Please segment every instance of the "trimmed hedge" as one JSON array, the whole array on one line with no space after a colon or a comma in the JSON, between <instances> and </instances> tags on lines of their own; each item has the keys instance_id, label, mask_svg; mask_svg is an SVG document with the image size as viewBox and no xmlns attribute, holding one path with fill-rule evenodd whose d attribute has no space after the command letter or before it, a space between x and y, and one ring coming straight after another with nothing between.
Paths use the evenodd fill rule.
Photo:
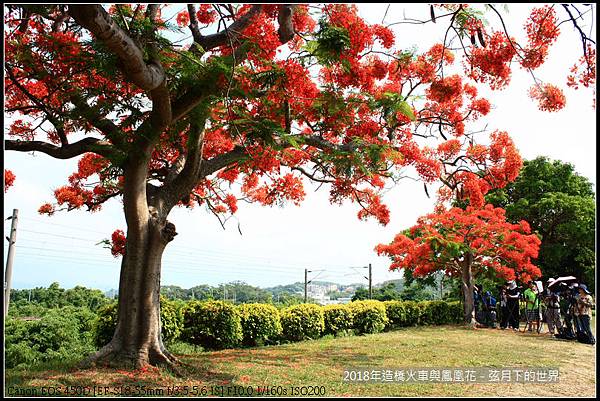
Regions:
<instances>
[{"instance_id":1,"label":"trimmed hedge","mask_svg":"<svg viewBox=\"0 0 600 401\"><path fill-rule=\"evenodd\" d=\"M453 324L462 322L462 307L459 301L423 301L419 302L409 301L386 301L384 303L389 320L388 329L421 325L432 325Z\"/></svg>"},{"instance_id":2,"label":"trimmed hedge","mask_svg":"<svg viewBox=\"0 0 600 401\"><path fill-rule=\"evenodd\" d=\"M323 307L324 319L324 334L330 334L337 335L349 332L353 327L353 320L352 311L346 305L336 304L328 305Z\"/></svg>"},{"instance_id":3,"label":"trimmed hedge","mask_svg":"<svg viewBox=\"0 0 600 401\"><path fill-rule=\"evenodd\" d=\"M451 319L450 310L448 303L441 301L425 301L419 303L420 311L419 325L439 325L444 324L451 323Z\"/></svg>"},{"instance_id":4,"label":"trimmed hedge","mask_svg":"<svg viewBox=\"0 0 600 401\"><path fill-rule=\"evenodd\" d=\"M191 301L183 308L183 328L181 338L185 341L211 349L231 348L240 344L243 338L243 334L240 315L237 309L233 304L220 301Z\"/></svg>"},{"instance_id":5,"label":"trimmed hedge","mask_svg":"<svg viewBox=\"0 0 600 401\"><path fill-rule=\"evenodd\" d=\"M161 296L160 301L161 332L164 341L167 342L175 340L179 337L183 328L183 319L182 312L175 302L167 300L166 298ZM104 306L98 309L97 314L98 315L95 326L95 342L98 347L104 346L110 342L115 331L117 322L117 303L113 303Z\"/></svg>"},{"instance_id":6,"label":"trimmed hedge","mask_svg":"<svg viewBox=\"0 0 600 401\"><path fill-rule=\"evenodd\" d=\"M463 306L460 301L447 301L446 303L448 307L448 323L458 324L464 322L464 311Z\"/></svg>"},{"instance_id":7,"label":"trimmed hedge","mask_svg":"<svg viewBox=\"0 0 600 401\"><path fill-rule=\"evenodd\" d=\"M337 335L350 332L360 335L398 328L419 325L461 324L463 317L463 311L460 301L388 301L382 302L374 300L357 301L344 305L339 304L323 306L312 304L299 304L280 310L269 304L244 304L237 306L220 301L207 301L173 302L161 297L161 318L163 341L168 342L178 339L210 349L231 348L242 344L252 346L319 338L323 335ZM94 345L102 346L110 342L116 326L117 303L102 306L96 314L76 308L61 308L61 312L51 311L44 315L42 321L29 322L6 318L6 364L10 367L48 361L56 357L64 359L74 348L81 355L86 351L94 351Z\"/></svg>"},{"instance_id":8,"label":"trimmed hedge","mask_svg":"<svg viewBox=\"0 0 600 401\"><path fill-rule=\"evenodd\" d=\"M372 300L367 300L363 301L357 301L349 303L348 305L353 317L353 329L356 334L368 334L382 332L388 323L388 320L384 303L380 301Z\"/></svg>"},{"instance_id":9,"label":"trimmed hedge","mask_svg":"<svg viewBox=\"0 0 600 401\"><path fill-rule=\"evenodd\" d=\"M250 346L274 343L281 334L282 328L278 309L272 305L266 304L253 303L251 304L242 304L237 307L240 316L243 335L243 343Z\"/></svg>"},{"instance_id":10,"label":"trimmed hedge","mask_svg":"<svg viewBox=\"0 0 600 401\"><path fill-rule=\"evenodd\" d=\"M324 314L321 306L313 304L300 304L281 310L282 336L284 340L291 341L300 341L308 339L315 339L320 337L324 330Z\"/></svg>"}]
</instances>

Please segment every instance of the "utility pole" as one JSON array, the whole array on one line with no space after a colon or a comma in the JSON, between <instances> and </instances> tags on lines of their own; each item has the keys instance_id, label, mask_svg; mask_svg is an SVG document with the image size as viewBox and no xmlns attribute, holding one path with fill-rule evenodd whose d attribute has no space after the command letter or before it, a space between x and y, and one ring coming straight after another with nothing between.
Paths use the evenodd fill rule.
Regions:
<instances>
[{"instance_id":1,"label":"utility pole","mask_svg":"<svg viewBox=\"0 0 600 401\"><path fill-rule=\"evenodd\" d=\"M307 303L307 293L308 275L308 271L309 270L305 269L305 273L304 288L304 303Z\"/></svg>"},{"instance_id":2,"label":"utility pole","mask_svg":"<svg viewBox=\"0 0 600 401\"><path fill-rule=\"evenodd\" d=\"M372 266L370 262L368 266L369 270L369 279L368 277L369 283L369 299L372 299Z\"/></svg>"},{"instance_id":3,"label":"utility pole","mask_svg":"<svg viewBox=\"0 0 600 401\"><path fill-rule=\"evenodd\" d=\"M10 300L10 295L12 275L12 268L14 256L16 239L16 233L18 217L18 209L13 209L13 215L6 220L12 219L10 237L7 237L9 244L6 269L5 271L4 292L4 317L6 317L8 313L9 304Z\"/></svg>"}]
</instances>

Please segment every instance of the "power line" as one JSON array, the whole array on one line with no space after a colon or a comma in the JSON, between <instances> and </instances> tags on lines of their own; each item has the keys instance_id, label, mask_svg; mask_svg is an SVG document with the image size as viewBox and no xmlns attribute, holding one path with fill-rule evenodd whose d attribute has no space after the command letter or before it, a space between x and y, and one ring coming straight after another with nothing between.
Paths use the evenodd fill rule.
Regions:
<instances>
[{"instance_id":1,"label":"power line","mask_svg":"<svg viewBox=\"0 0 600 401\"><path fill-rule=\"evenodd\" d=\"M223 261L232 263L236 263L247 266L257 266L269 268L276 270L301 269L303 265L287 264L282 262L276 263L270 262L274 259L263 257L255 257L253 259L269 261L268 265L263 262L248 261L246 256L233 254L228 255L224 253L205 250L198 250L194 252L180 252L167 250L164 255L166 259L170 259L171 255L180 256L177 260L183 261L198 261L197 255L203 260L207 259L210 261ZM57 252L58 250L48 248L30 247L20 246L20 248L38 249L39 250L47 249L52 252ZM25 238L22 240L28 244L31 242L38 244L39 240ZM329 266L328 269L346 269L346 266ZM48 243L58 245L64 245L64 243L45 240L41 240ZM90 248L90 250L97 251L101 251L106 248ZM83 241L87 240L73 237L67 237L73 239ZM48 233L43 234L55 236L57 234ZM69 253L77 253L69 249ZM216 256L216 254L227 255L225 256ZM87 255L87 252L82 253Z\"/></svg>"},{"instance_id":2,"label":"power line","mask_svg":"<svg viewBox=\"0 0 600 401\"><path fill-rule=\"evenodd\" d=\"M209 254L225 255L231 257L237 257L244 258L244 262L247 263L247 259L268 260L272 260L272 258L262 256L239 254L229 252L214 250L209 251L190 246L177 244L173 244L171 248L167 248L165 252L183 255L186 253L185 252L171 251L171 249L189 249L191 254L191 252L211 255ZM99 239L85 239L80 237L65 235L57 233L25 229L21 229L20 231L68 239L86 242L93 242ZM297 265L285 264L286 266L293 267L297 267L301 268L311 262L301 262ZM341 265L330 265L329 268L334 268L345 269L349 266ZM107 233L103 233L98 231L81 229L81 230L86 231L104 234L107 235ZM71 228L78 230L79 228L70 227L70 226L63 225L61 226ZM29 220L35 220L34 218ZM278 265L282 265L280 262Z\"/></svg>"},{"instance_id":3,"label":"power line","mask_svg":"<svg viewBox=\"0 0 600 401\"><path fill-rule=\"evenodd\" d=\"M68 228L78 231L81 231L97 233L105 235L109 234L110 233L100 231L83 228L76 226L71 226L52 222L43 220L26 217L23 217L22 219L31 221L48 225L61 227Z\"/></svg>"},{"instance_id":4,"label":"power line","mask_svg":"<svg viewBox=\"0 0 600 401\"><path fill-rule=\"evenodd\" d=\"M167 260L169 259L163 261L163 268L170 269L176 269L181 272L186 272L190 273L203 271L207 269L211 272L226 272L230 271L236 274L255 274L243 270L239 271L227 270L222 269L227 265L200 265L187 262L183 262L179 260ZM110 259L78 257L76 260L56 255L38 254L30 254L24 253L22 257L35 258L49 258L65 262L81 264L81 262L100 264L110 264L116 267L117 263ZM252 268L252 271L261 271L269 273L289 274L290 276L294 276L298 273L290 269L284 270L274 270L262 268ZM167 265L170 264L184 265L187 267L179 267L181 266L171 267Z\"/></svg>"}]
</instances>

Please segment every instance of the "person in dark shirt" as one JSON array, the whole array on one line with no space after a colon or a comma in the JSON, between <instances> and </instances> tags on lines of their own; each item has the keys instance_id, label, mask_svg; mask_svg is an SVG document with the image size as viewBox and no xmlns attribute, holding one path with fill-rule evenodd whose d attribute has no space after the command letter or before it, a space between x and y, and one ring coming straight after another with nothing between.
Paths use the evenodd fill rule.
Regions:
<instances>
[{"instance_id":1,"label":"person in dark shirt","mask_svg":"<svg viewBox=\"0 0 600 401\"><path fill-rule=\"evenodd\" d=\"M519 329L519 304L520 292L514 279L507 283L508 286L507 291L507 298L508 320L508 324L513 330L518 331Z\"/></svg>"},{"instance_id":2,"label":"person in dark shirt","mask_svg":"<svg viewBox=\"0 0 600 401\"><path fill-rule=\"evenodd\" d=\"M493 297L490 291L486 291L483 297L483 303L486 313L486 323L489 327L496 328L497 317L496 310L496 306L497 302L495 297Z\"/></svg>"}]
</instances>

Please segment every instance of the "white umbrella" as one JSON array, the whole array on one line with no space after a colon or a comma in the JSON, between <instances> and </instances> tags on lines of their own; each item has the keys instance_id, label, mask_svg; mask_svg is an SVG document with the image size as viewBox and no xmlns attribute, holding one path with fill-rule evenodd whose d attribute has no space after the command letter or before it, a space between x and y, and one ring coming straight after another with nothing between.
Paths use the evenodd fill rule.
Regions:
<instances>
[{"instance_id":1,"label":"white umbrella","mask_svg":"<svg viewBox=\"0 0 600 401\"><path fill-rule=\"evenodd\" d=\"M577 280L576 277L572 276L563 276L565 277L560 277L555 280L550 284L549 283L548 287L551 287L557 284L562 282L565 283L571 282Z\"/></svg>"}]
</instances>

